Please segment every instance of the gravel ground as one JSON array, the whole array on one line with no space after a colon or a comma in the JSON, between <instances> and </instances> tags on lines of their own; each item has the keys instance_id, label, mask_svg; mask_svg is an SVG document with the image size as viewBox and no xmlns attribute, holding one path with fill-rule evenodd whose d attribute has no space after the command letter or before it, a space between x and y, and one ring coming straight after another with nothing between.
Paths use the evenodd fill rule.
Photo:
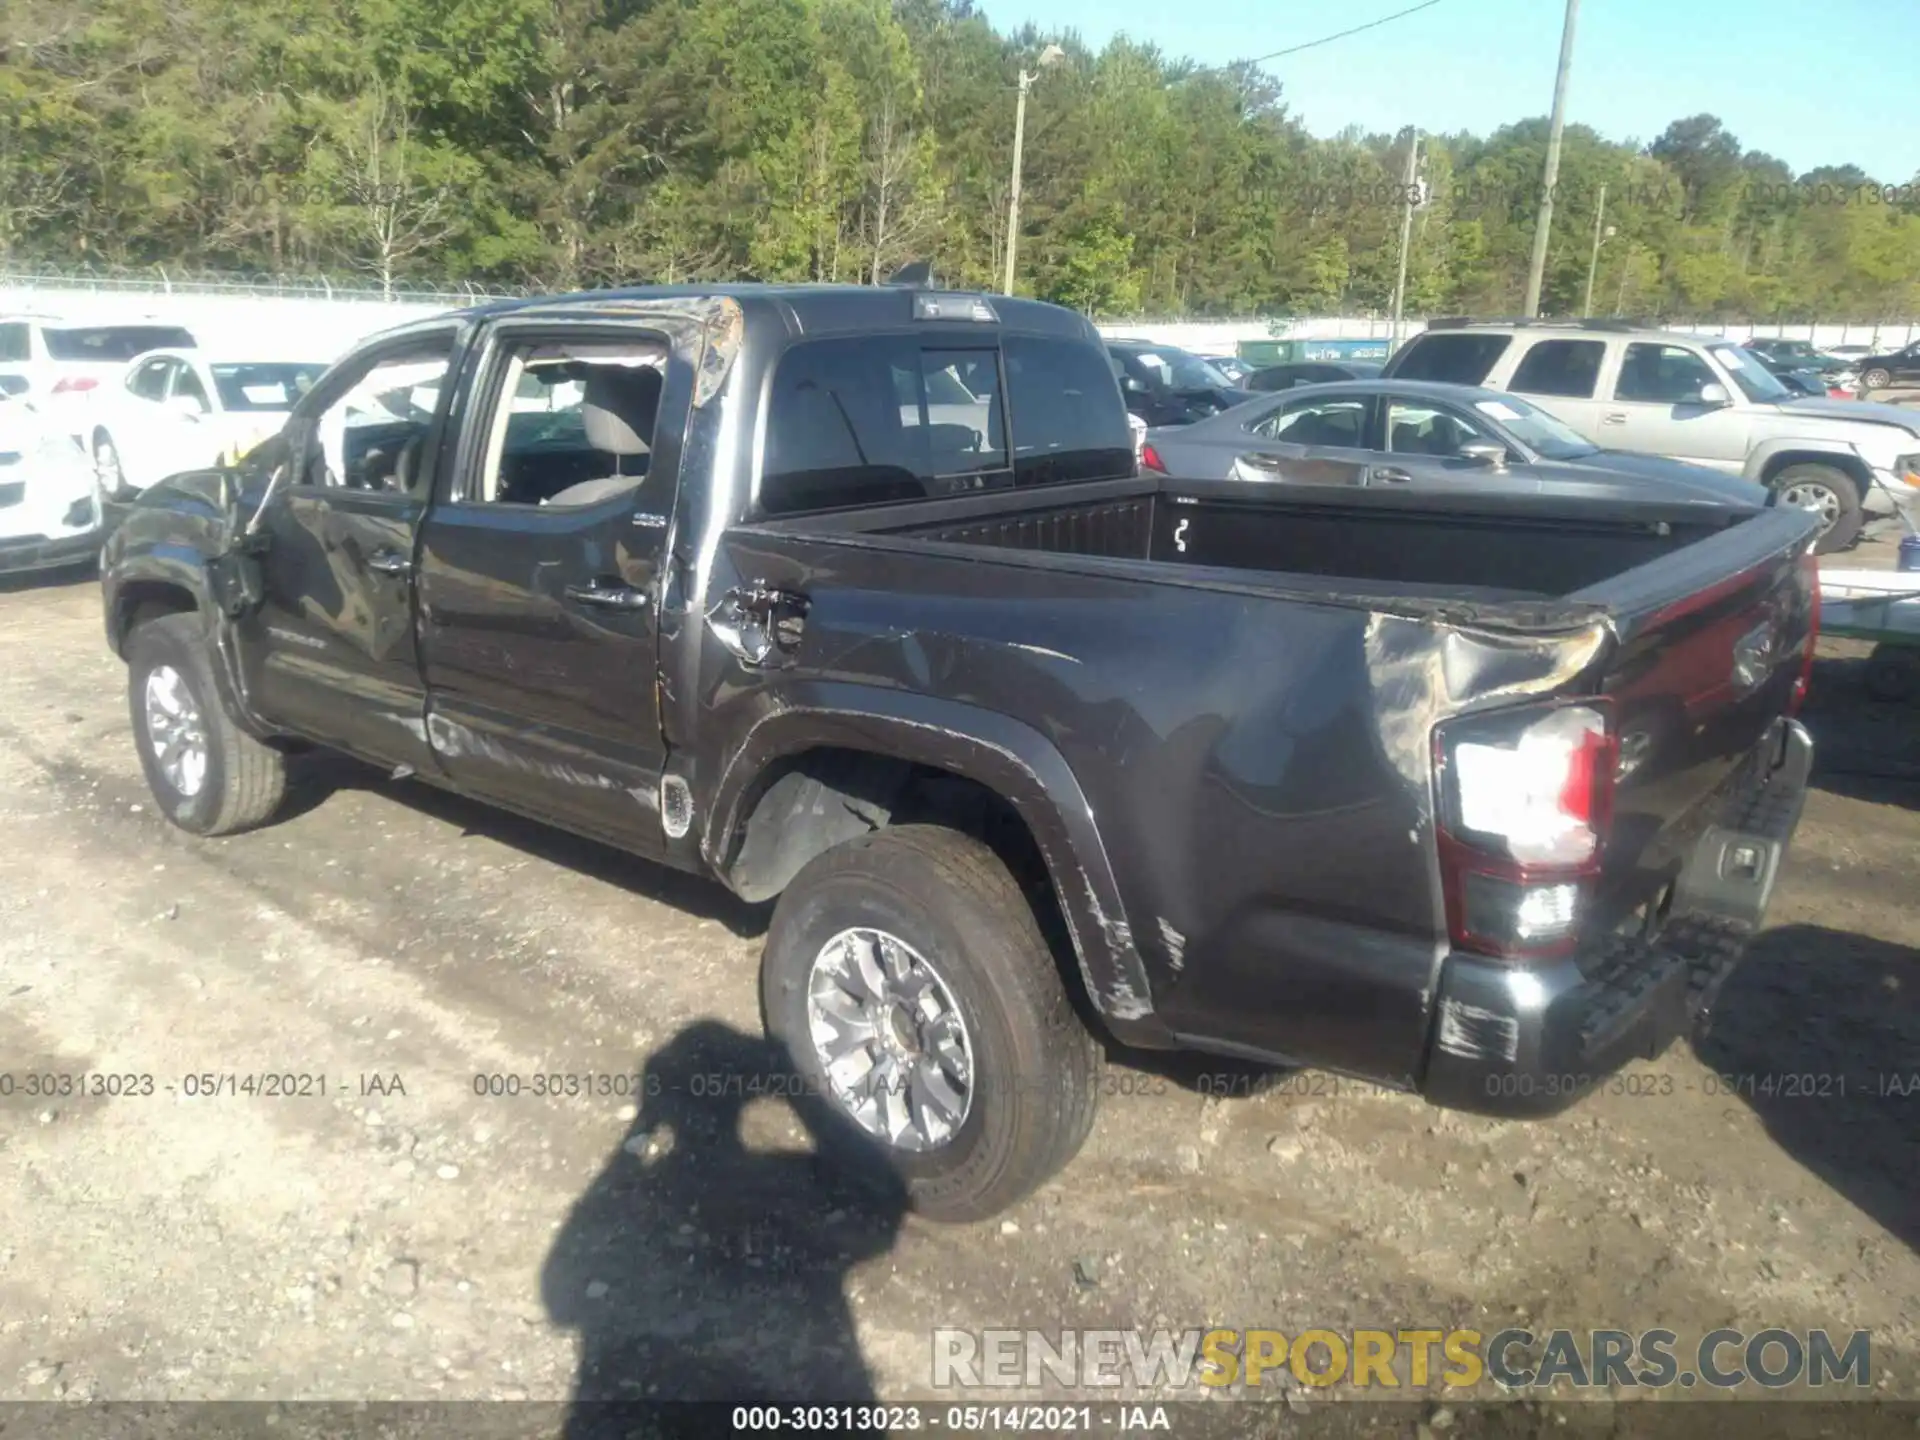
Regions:
<instances>
[{"instance_id":1,"label":"gravel ground","mask_svg":"<svg viewBox=\"0 0 1920 1440\"><path fill-rule=\"evenodd\" d=\"M101 642L95 584L79 578L0 589L0 1073L82 1072L131 1077L120 1097L0 1097L0 1399L567 1399L573 1396L927 1396L933 1327L1569 1327L1871 1330L1878 1393L1920 1400L1920 916L1912 901L1920 844L1920 712L1876 706L1858 693L1859 647L1829 646L1810 714L1824 765L1763 938L1728 988L1713 1036L1629 1071L1632 1082L1544 1123L1482 1121L1331 1080L1117 1056L1096 1133L1069 1172L999 1223L954 1230L883 1212L816 1170L789 1109L750 1086L715 1099L702 1077L766 1073L752 984L765 913L607 850L345 764L318 766L287 820L251 836L202 843L171 829L152 810L128 736L123 670ZM476 1074L603 1075L605 1093L558 1099L476 1095ZM191 1076L321 1076L326 1094L188 1096ZM1776 1075L1824 1076L1811 1097L1764 1085ZM1257 1094L1200 1094L1202 1073ZM1883 538L1843 562L1887 563ZM1751 1076L1731 1095L1715 1074Z\"/></svg>"}]
</instances>

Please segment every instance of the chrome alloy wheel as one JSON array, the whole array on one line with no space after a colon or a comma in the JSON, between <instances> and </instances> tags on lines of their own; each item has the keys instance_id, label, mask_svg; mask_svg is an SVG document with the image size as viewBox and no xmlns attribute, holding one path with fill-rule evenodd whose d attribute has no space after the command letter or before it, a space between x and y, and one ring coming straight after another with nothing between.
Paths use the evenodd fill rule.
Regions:
<instances>
[{"instance_id":1,"label":"chrome alloy wheel","mask_svg":"<svg viewBox=\"0 0 1920 1440\"><path fill-rule=\"evenodd\" d=\"M144 694L145 723L156 763L172 788L184 798L194 798L204 785L208 766L208 747L205 723L182 676L174 667L163 664L155 667L147 676Z\"/></svg>"},{"instance_id":2,"label":"chrome alloy wheel","mask_svg":"<svg viewBox=\"0 0 1920 1440\"><path fill-rule=\"evenodd\" d=\"M952 1140L967 1119L973 1094L974 1060L966 1025L950 989L924 957L897 937L872 928L852 928L831 937L816 956L809 975L807 1016L811 1038L833 1097L865 1131L900 1150L919 1152L934 1150Z\"/></svg>"},{"instance_id":3,"label":"chrome alloy wheel","mask_svg":"<svg viewBox=\"0 0 1920 1440\"><path fill-rule=\"evenodd\" d=\"M1817 482L1799 482L1788 486L1781 493L1781 503L1813 512L1821 518L1823 534L1838 521L1841 510L1841 499L1831 486Z\"/></svg>"}]
</instances>

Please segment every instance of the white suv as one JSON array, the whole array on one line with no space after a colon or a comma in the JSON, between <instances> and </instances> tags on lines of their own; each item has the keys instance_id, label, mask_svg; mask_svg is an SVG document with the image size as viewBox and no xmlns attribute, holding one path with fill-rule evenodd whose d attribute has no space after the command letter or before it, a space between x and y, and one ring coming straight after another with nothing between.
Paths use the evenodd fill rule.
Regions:
<instances>
[{"instance_id":1,"label":"white suv","mask_svg":"<svg viewBox=\"0 0 1920 1440\"><path fill-rule=\"evenodd\" d=\"M0 378L10 393L26 394L47 418L63 425L77 439L83 436L96 392L120 379L135 356L155 348L192 348L196 342L191 332L181 326L141 319L128 323L100 323L35 314L0 314Z\"/></svg>"},{"instance_id":2,"label":"white suv","mask_svg":"<svg viewBox=\"0 0 1920 1440\"><path fill-rule=\"evenodd\" d=\"M1442 321L1412 339L1389 362L1382 377L1449 382L1523 394L1604 449L1672 457L1759 481L1785 502L1821 512L1825 525L1816 549L1823 553L1845 548L1858 539L1868 502L1882 492L1892 506L1920 505L1920 411L1888 405L1795 396L1760 365L1756 356L1730 341L1604 322L1560 323Z\"/></svg>"}]
</instances>

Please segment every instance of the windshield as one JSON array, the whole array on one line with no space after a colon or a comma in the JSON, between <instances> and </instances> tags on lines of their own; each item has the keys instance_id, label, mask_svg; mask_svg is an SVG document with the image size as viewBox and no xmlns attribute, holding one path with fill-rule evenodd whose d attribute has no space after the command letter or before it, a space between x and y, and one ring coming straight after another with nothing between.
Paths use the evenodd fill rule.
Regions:
<instances>
[{"instance_id":1,"label":"windshield","mask_svg":"<svg viewBox=\"0 0 1920 1440\"><path fill-rule=\"evenodd\" d=\"M321 364L275 363L215 364L210 369L224 409L231 411L286 411L323 374L326 367Z\"/></svg>"},{"instance_id":2,"label":"windshield","mask_svg":"<svg viewBox=\"0 0 1920 1440\"><path fill-rule=\"evenodd\" d=\"M1475 408L1500 424L1525 446L1544 458L1552 460L1570 460L1597 454L1599 448L1554 416L1511 395L1499 399L1478 402Z\"/></svg>"},{"instance_id":3,"label":"windshield","mask_svg":"<svg viewBox=\"0 0 1920 1440\"><path fill-rule=\"evenodd\" d=\"M1769 372L1760 362L1758 356L1730 344L1707 347L1710 352L1730 375L1748 399L1757 402L1774 402L1792 399L1793 393Z\"/></svg>"},{"instance_id":4,"label":"windshield","mask_svg":"<svg viewBox=\"0 0 1920 1440\"><path fill-rule=\"evenodd\" d=\"M1234 388L1233 383L1221 371L1198 356L1178 349L1157 348L1137 352L1140 361L1166 374L1168 386L1179 389L1212 388Z\"/></svg>"}]
</instances>

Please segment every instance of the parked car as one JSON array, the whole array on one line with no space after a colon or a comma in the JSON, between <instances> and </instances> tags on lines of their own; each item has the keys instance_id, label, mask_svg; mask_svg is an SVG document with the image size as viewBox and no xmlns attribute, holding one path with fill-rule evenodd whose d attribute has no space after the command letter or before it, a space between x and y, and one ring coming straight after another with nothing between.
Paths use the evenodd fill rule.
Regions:
<instances>
[{"instance_id":1,"label":"parked car","mask_svg":"<svg viewBox=\"0 0 1920 1440\"><path fill-rule=\"evenodd\" d=\"M1238 387L1211 363L1184 350L1148 341L1123 340L1107 342L1107 352L1128 408L1151 427L1189 423L1246 401L1252 393Z\"/></svg>"},{"instance_id":2,"label":"parked car","mask_svg":"<svg viewBox=\"0 0 1920 1440\"><path fill-rule=\"evenodd\" d=\"M1783 359L1746 347L1757 363L1797 396L1809 396L1848 400L1856 398L1853 390L1858 378L1853 371L1843 369L1827 372L1813 366L1802 364L1793 359Z\"/></svg>"},{"instance_id":3,"label":"parked car","mask_svg":"<svg viewBox=\"0 0 1920 1440\"><path fill-rule=\"evenodd\" d=\"M1241 359L1231 356L1206 355L1199 357L1217 370L1236 388L1246 388L1246 382L1253 368Z\"/></svg>"},{"instance_id":4,"label":"parked car","mask_svg":"<svg viewBox=\"0 0 1920 1440\"><path fill-rule=\"evenodd\" d=\"M103 486L110 496L123 497L146 489L166 475L232 461L277 432L296 401L327 368L325 361L262 358L256 353L207 352L196 349L164 349L144 353L127 366L122 383L108 391L94 407L89 440Z\"/></svg>"},{"instance_id":5,"label":"parked car","mask_svg":"<svg viewBox=\"0 0 1920 1440\"><path fill-rule=\"evenodd\" d=\"M1142 467L1184 478L1230 478L1347 486L1393 486L1447 493L1475 491L1609 496L1762 508L1773 498L1766 489L1742 478L1664 458L1603 451L1559 420L1519 397L1489 390L1424 382L1370 380L1310 386L1272 396L1189 426L1148 432Z\"/></svg>"},{"instance_id":6,"label":"parked car","mask_svg":"<svg viewBox=\"0 0 1920 1440\"><path fill-rule=\"evenodd\" d=\"M39 408L39 402L0 386L0 574L9 575L60 568L98 557L105 516L91 463L83 449Z\"/></svg>"},{"instance_id":7,"label":"parked car","mask_svg":"<svg viewBox=\"0 0 1920 1440\"><path fill-rule=\"evenodd\" d=\"M1920 412L1894 406L1795 396L1741 347L1722 340L1602 322L1566 324L1450 322L1416 336L1389 361L1382 378L1458 383L1525 395L1602 448L1677 458L1758 481L1792 504L1812 509L1821 517L1820 553L1843 549L1858 539L1870 499L1905 508L1920 501Z\"/></svg>"},{"instance_id":8,"label":"parked car","mask_svg":"<svg viewBox=\"0 0 1920 1440\"><path fill-rule=\"evenodd\" d=\"M1869 392L1900 386L1920 386L1920 340L1900 350L1862 356L1856 363L1862 387Z\"/></svg>"},{"instance_id":9,"label":"parked car","mask_svg":"<svg viewBox=\"0 0 1920 1440\"><path fill-rule=\"evenodd\" d=\"M43 417L68 425L69 434L81 439L94 394L120 380L132 358L144 351L163 347L192 348L196 342L192 332L180 326L149 322L102 324L68 320L41 314L0 315L0 375L12 375L26 382L26 392L39 403Z\"/></svg>"},{"instance_id":10,"label":"parked car","mask_svg":"<svg viewBox=\"0 0 1920 1440\"><path fill-rule=\"evenodd\" d=\"M748 902L776 901L759 967L761 1010L824 1149L891 1166L914 1205L942 1220L984 1219L1028 1194L1073 1157L1094 1121L1103 1051L1088 1021L1122 1042L1325 1067L1496 1115L1561 1110L1628 1060L1659 1052L1705 1010L1761 918L1803 800L1812 744L1793 719L1815 644L1814 518L1793 508L1288 486L1137 476L1122 400L1097 332L1077 313L1027 300L892 287L710 286L514 301L415 322L364 343L297 401L282 434L231 469L175 475L145 493L105 548L106 638L126 663L134 743L160 812L188 832L223 835L270 820L284 796L290 747L314 741L723 883ZM989 445L966 453L899 405L895 377L939 374L958 356L991 356ZM432 410L330 449L357 397L425 389L423 367L448 375ZM581 385L571 414L514 409L525 375Z\"/></svg>"},{"instance_id":11,"label":"parked car","mask_svg":"<svg viewBox=\"0 0 1920 1440\"><path fill-rule=\"evenodd\" d=\"M1746 342L1744 348L1794 369L1812 370L1823 375L1831 375L1848 369L1851 363L1847 358L1813 345L1810 341L1779 338L1756 338Z\"/></svg>"},{"instance_id":12,"label":"parked car","mask_svg":"<svg viewBox=\"0 0 1920 1440\"><path fill-rule=\"evenodd\" d=\"M1828 353L1856 367L1861 358L1874 353L1874 347L1866 345L1845 344L1829 347Z\"/></svg>"},{"instance_id":13,"label":"parked car","mask_svg":"<svg viewBox=\"0 0 1920 1440\"><path fill-rule=\"evenodd\" d=\"M1274 393L1305 385L1374 378L1381 372L1384 363L1361 361L1329 361L1325 362L1296 362L1270 366L1253 372L1244 382L1244 388L1256 393Z\"/></svg>"}]
</instances>

